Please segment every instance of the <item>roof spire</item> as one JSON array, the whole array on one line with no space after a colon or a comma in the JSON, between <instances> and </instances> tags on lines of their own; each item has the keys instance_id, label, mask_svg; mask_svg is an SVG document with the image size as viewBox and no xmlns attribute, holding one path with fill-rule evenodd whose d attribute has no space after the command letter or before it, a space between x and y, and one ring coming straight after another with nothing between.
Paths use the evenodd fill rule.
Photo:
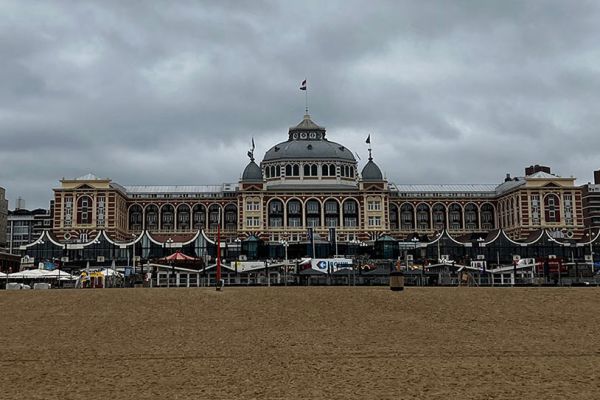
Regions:
<instances>
[{"instance_id":1,"label":"roof spire","mask_svg":"<svg viewBox=\"0 0 600 400\"><path fill-rule=\"evenodd\" d=\"M369 146L368 150L369 152L369 161L372 161L373 158L372 157L371 139L370 137L371 135L369 134L366 140L366 142Z\"/></svg>"},{"instance_id":2,"label":"roof spire","mask_svg":"<svg viewBox=\"0 0 600 400\"><path fill-rule=\"evenodd\" d=\"M305 114L308 115L309 115L308 99L307 80L306 79L302 81L300 88L300 90L304 91L305 95Z\"/></svg>"},{"instance_id":3,"label":"roof spire","mask_svg":"<svg viewBox=\"0 0 600 400\"><path fill-rule=\"evenodd\" d=\"M247 154L251 161L252 162L254 162L254 153L255 147L254 138L252 137L251 145L251 149L249 150Z\"/></svg>"}]
</instances>

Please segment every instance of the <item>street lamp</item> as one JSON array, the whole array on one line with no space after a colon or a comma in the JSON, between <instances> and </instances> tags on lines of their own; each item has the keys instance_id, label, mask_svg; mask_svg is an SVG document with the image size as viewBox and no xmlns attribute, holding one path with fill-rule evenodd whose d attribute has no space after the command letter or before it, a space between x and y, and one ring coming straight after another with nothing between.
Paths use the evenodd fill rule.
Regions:
<instances>
[{"instance_id":1,"label":"street lamp","mask_svg":"<svg viewBox=\"0 0 600 400\"><path fill-rule=\"evenodd\" d=\"M284 285L287 286L287 279L288 259L288 250L289 244L287 240L284 239L279 242L284 248L285 257L284 266Z\"/></svg>"},{"instance_id":2,"label":"street lamp","mask_svg":"<svg viewBox=\"0 0 600 400\"><path fill-rule=\"evenodd\" d=\"M167 246L169 249L169 255L171 255L171 252L173 240L170 236L166 241ZM175 279L174 267L172 261L173 260L169 260L170 270L171 276ZM168 287L169 287L170 282L170 278L167 279Z\"/></svg>"},{"instance_id":3,"label":"street lamp","mask_svg":"<svg viewBox=\"0 0 600 400\"><path fill-rule=\"evenodd\" d=\"M478 237L477 239L478 245L478 253L481 253L480 249L481 249L483 241L484 243L485 241L485 239L481 237ZM485 259L484 262L482 265L484 276L485 277L487 277L485 267ZM516 274L513 278L513 282L516 281ZM478 273L481 274L481 272ZM481 255L483 254L479 254Z\"/></svg>"},{"instance_id":4,"label":"street lamp","mask_svg":"<svg viewBox=\"0 0 600 400\"><path fill-rule=\"evenodd\" d=\"M590 228L589 226L587 235L585 236L589 236L589 245L590 255L590 259L591 271L593 275L594 273L594 259L593 255L594 255L593 251L593 247L592 242L593 242L591 226Z\"/></svg>"},{"instance_id":5,"label":"street lamp","mask_svg":"<svg viewBox=\"0 0 600 400\"><path fill-rule=\"evenodd\" d=\"M415 236L410 240L413 244L414 249L414 253L413 258L417 255L416 254L417 244L419 242L419 238L416 236ZM422 264L421 273L421 284L423 287L424 279L424 270L425 266L423 265ZM406 267L408 273L408 258L406 261ZM414 258L413 260L413 264L414 262Z\"/></svg>"}]
</instances>

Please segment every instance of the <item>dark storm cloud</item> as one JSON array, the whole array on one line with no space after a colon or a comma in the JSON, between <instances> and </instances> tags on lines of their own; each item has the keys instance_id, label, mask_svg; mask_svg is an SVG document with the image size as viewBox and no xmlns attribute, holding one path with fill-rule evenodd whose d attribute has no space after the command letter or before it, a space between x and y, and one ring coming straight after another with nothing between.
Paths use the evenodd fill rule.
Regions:
<instances>
[{"instance_id":1,"label":"dark storm cloud","mask_svg":"<svg viewBox=\"0 0 600 400\"><path fill-rule=\"evenodd\" d=\"M256 139L258 159L272 145L287 138L287 128L301 120L305 101L298 82L308 77L311 113L316 122L327 127L329 139L340 142L366 158L365 137L371 132L375 158L390 180L400 183L498 183L506 173L521 174L524 166L543 162L564 176L576 175L584 183L599 166L595 151L600 147L596 107L600 99L599 5L592 1L466 1L220 2L4 2L0 4L0 186L5 186L12 207L17 196L26 197L29 206L45 206L60 178L80 176L90 171L123 184L203 184L237 181L247 161L244 156L252 136Z\"/></svg>"}]
</instances>

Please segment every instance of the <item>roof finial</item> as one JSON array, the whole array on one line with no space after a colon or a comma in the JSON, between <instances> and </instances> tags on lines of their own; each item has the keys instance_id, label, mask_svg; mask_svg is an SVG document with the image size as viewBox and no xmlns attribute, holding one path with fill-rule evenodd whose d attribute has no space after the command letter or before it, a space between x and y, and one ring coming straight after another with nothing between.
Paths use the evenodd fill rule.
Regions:
<instances>
[{"instance_id":1,"label":"roof finial","mask_svg":"<svg viewBox=\"0 0 600 400\"><path fill-rule=\"evenodd\" d=\"M370 134L369 134L366 140L366 143L369 144L369 149L368 147L369 155L369 161L372 161L372 154L371 141Z\"/></svg>"},{"instance_id":2,"label":"roof finial","mask_svg":"<svg viewBox=\"0 0 600 400\"><path fill-rule=\"evenodd\" d=\"M251 145L251 149L247 154L251 161L252 162L254 162L254 153L255 147L254 138L252 137Z\"/></svg>"},{"instance_id":3,"label":"roof finial","mask_svg":"<svg viewBox=\"0 0 600 400\"><path fill-rule=\"evenodd\" d=\"M300 90L304 91L305 95L305 114L308 115L309 115L308 99L307 80L306 79L302 81L300 88Z\"/></svg>"}]
</instances>

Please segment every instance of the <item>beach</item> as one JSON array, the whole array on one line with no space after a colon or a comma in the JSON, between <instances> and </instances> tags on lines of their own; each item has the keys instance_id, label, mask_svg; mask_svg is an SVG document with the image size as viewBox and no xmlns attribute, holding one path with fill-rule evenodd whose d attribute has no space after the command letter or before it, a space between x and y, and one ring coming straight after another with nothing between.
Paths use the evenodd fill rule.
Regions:
<instances>
[{"instance_id":1,"label":"beach","mask_svg":"<svg viewBox=\"0 0 600 400\"><path fill-rule=\"evenodd\" d=\"M209 288L57 290L1 292L0 398L57 399L241 398L292 399L340 398L517 399L565 398L600 399L600 382L597 369L600 364L600 291L594 288L413 288L394 293L385 287L284 287L226 288L221 293Z\"/></svg>"}]
</instances>

